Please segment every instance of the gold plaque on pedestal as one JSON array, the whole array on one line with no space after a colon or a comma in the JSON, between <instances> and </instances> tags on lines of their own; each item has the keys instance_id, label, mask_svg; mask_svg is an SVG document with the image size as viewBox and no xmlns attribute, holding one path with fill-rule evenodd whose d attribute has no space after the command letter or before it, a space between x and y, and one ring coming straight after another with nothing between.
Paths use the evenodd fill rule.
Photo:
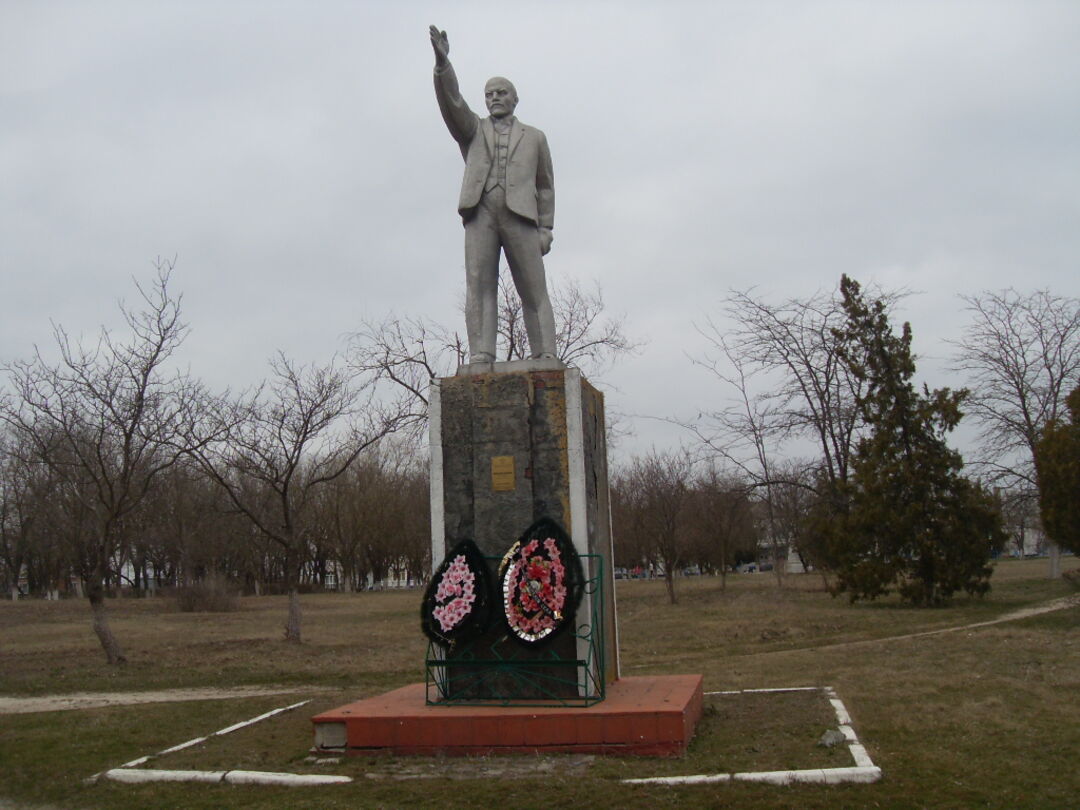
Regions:
<instances>
[{"instance_id":1,"label":"gold plaque on pedestal","mask_svg":"<svg viewBox=\"0 0 1080 810\"><path fill-rule=\"evenodd\" d=\"M491 458L491 471L492 491L513 491L515 487L515 468L513 456L497 456Z\"/></svg>"}]
</instances>

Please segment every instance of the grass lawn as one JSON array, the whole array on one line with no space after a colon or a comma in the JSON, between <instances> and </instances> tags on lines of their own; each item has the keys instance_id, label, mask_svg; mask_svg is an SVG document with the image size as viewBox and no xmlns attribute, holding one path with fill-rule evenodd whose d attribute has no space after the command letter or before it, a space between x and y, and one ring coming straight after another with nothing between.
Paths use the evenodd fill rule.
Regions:
<instances>
[{"instance_id":1,"label":"grass lawn","mask_svg":"<svg viewBox=\"0 0 1080 810\"><path fill-rule=\"evenodd\" d=\"M425 643L419 631L419 591L304 596L304 645L284 644L285 598L244 598L239 611L225 614L183 614L168 599L114 600L109 604L113 627L130 661L122 668L108 668L90 626L89 610L83 602L0 602L0 696L272 684L296 685L299 694L0 716L0 806L125 808L274 807L703 807L1077 807L1080 803L1080 607L984 627L907 639L890 637L980 622L1075 592L1067 582L1045 580L1045 560L1000 562L989 597L933 610L906 608L893 599L855 606L827 596L817 576L788 576L782 589L770 574L730 576L725 591L717 578L693 577L677 581L678 605L668 605L662 581L620 581L617 589L623 674L702 673L706 690L833 685L851 713L856 731L885 778L873 785L774 787L742 783L685 787L623 785L618 780L631 776L850 766L846 748L822 749L815 742L836 720L819 692L720 696L709 699L699 735L683 760L548 756L461 759L351 758L330 765L307 762L313 713L422 679ZM150 767L343 773L355 778L354 784L305 789L187 784L84 784L84 777L306 697L313 701L303 708L156 761Z\"/></svg>"}]
</instances>

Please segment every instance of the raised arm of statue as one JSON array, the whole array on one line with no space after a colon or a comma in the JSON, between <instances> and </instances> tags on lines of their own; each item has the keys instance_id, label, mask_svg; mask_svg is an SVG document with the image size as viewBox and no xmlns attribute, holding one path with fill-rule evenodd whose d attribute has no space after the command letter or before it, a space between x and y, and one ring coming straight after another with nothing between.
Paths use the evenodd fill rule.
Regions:
<instances>
[{"instance_id":1,"label":"raised arm of statue","mask_svg":"<svg viewBox=\"0 0 1080 810\"><path fill-rule=\"evenodd\" d=\"M463 156L479 125L479 118L467 105L460 93L457 77L449 60L449 42L445 31L441 31L433 25L429 29L431 42L435 55L434 86L439 107L445 122L451 134L461 147Z\"/></svg>"},{"instance_id":2,"label":"raised arm of statue","mask_svg":"<svg viewBox=\"0 0 1080 810\"><path fill-rule=\"evenodd\" d=\"M432 45L435 54L436 68L442 69L449 65L449 44L447 35L445 31L440 31L436 26L430 25L429 32Z\"/></svg>"}]
</instances>

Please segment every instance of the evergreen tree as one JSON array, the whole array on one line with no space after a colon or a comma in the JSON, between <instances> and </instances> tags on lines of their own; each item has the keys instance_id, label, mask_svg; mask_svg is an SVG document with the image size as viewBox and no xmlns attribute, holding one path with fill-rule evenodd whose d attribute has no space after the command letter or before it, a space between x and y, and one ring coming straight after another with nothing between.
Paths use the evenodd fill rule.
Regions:
<instances>
[{"instance_id":1,"label":"evergreen tree","mask_svg":"<svg viewBox=\"0 0 1080 810\"><path fill-rule=\"evenodd\" d=\"M1052 421L1046 427L1038 443L1036 456L1040 507L1043 526L1048 536L1062 548L1080 554L1080 385L1068 395L1067 404L1070 414L1070 422Z\"/></svg>"},{"instance_id":2,"label":"evergreen tree","mask_svg":"<svg viewBox=\"0 0 1080 810\"><path fill-rule=\"evenodd\" d=\"M847 592L852 601L884 595L896 586L904 599L919 605L940 604L958 590L981 595L989 589L989 556L1003 538L999 517L987 493L960 473L963 465L960 455L946 445L945 436L958 424L966 391L916 389L911 381L915 371L910 325L905 323L899 337L892 332L883 300L865 301L858 283L844 275L841 286L846 323L834 332L842 358L854 377L866 383L856 405L868 432L858 441L850 477L820 502L811 526L823 536L837 571L837 592Z\"/></svg>"}]
</instances>

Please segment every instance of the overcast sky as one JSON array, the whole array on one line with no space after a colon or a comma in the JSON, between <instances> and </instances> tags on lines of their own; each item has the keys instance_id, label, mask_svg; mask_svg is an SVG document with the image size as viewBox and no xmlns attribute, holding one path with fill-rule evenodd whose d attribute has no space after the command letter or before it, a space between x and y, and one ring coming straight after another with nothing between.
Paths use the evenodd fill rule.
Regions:
<instances>
[{"instance_id":1,"label":"overcast sky","mask_svg":"<svg viewBox=\"0 0 1080 810\"><path fill-rule=\"evenodd\" d=\"M965 320L956 294L1009 286L1080 294L1080 2L529 2L38 2L2 0L0 15L0 361L11 361L51 342L50 319L85 335L114 320L118 297L132 298L132 277L150 279L154 257L178 257L174 279L192 329L182 357L210 386L241 388L265 376L267 359L278 349L302 361L327 360L361 321L398 313L437 320L462 330L463 233L455 208L462 172L461 156L441 121L433 94L428 23L445 28L466 101L481 112L483 83L493 74L511 77L519 91L518 117L548 134L556 175L555 246L547 261L549 278L599 283L611 312L626 315L626 332L648 344L602 379L610 410L647 417L687 415L718 406L725 393L686 359L705 350L693 326L716 312L727 289L751 287L776 300L834 288L841 275L914 291L900 314L913 325L921 375L934 385L963 383L943 373L944 339L957 336ZM634 417L620 453L671 447L686 437L654 420Z\"/></svg>"}]
</instances>

